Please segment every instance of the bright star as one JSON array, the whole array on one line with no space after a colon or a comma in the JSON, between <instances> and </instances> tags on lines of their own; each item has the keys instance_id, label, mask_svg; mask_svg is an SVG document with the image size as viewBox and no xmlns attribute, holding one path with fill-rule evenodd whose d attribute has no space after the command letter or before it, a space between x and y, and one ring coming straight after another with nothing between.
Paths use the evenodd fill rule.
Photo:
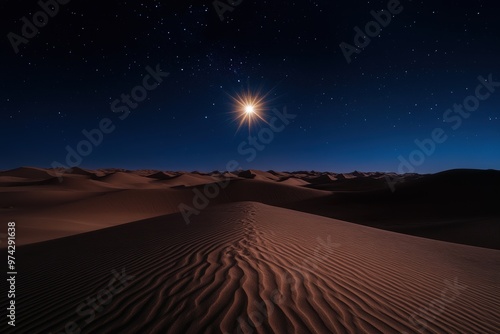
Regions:
<instances>
[{"instance_id":1,"label":"bright star","mask_svg":"<svg viewBox=\"0 0 500 334\"><path fill-rule=\"evenodd\" d=\"M259 120L263 121L267 123L263 117L264 111L264 101L269 93L263 95L259 93L261 92L254 93L249 90L248 91L231 97L233 99L235 108L233 111L236 115L236 119L239 120L238 131L244 123L247 123L249 128L251 127L252 123Z\"/></svg>"}]
</instances>

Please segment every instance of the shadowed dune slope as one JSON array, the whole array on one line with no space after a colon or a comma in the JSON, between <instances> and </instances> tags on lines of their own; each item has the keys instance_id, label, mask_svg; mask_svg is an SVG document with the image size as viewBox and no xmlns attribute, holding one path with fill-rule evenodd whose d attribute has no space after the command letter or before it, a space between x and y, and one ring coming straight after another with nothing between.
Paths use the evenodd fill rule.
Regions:
<instances>
[{"instance_id":1,"label":"shadowed dune slope","mask_svg":"<svg viewBox=\"0 0 500 334\"><path fill-rule=\"evenodd\" d=\"M214 180L209 177L183 175L171 180L159 181L134 175L130 179L135 180L137 178L146 182L153 182L154 187L124 189L99 187L99 183L107 187L108 183L99 181L80 179L73 177L65 178L63 183L50 188L40 187L23 187L11 188L4 192L0 191L0 200L4 209L0 209L0 220L8 221L16 220L18 233L17 244L24 244L48 240L139 220L177 212L181 203L194 207L192 202L196 194L191 187L172 188L168 185L163 184L179 179L198 182L210 180L214 184ZM322 191L257 180L234 180L223 189L218 186L219 196L210 200L209 205L239 201L257 201L273 205L291 205L298 201L319 197L327 193ZM129 179L126 175L113 175L108 176L113 179ZM87 189L84 191L69 190L67 184L78 184L74 189ZM199 191L203 193L203 186L199 186Z\"/></svg>"},{"instance_id":2,"label":"shadowed dune slope","mask_svg":"<svg viewBox=\"0 0 500 334\"><path fill-rule=\"evenodd\" d=\"M18 321L16 331L24 333L62 332L65 325L71 321L81 328L83 333L365 333L414 333L420 330L435 333L498 333L500 298L500 252L496 251L403 235L252 202L240 202L209 208L186 225L179 214L168 215L60 239L19 247L17 252L19 276L17 289ZM122 274L123 268L130 277L123 289L117 289L111 299L103 297L107 304L96 303L97 311L91 313L85 303L97 296L111 283L113 269ZM0 332L7 333L6 322L1 322Z\"/></svg>"}]
</instances>

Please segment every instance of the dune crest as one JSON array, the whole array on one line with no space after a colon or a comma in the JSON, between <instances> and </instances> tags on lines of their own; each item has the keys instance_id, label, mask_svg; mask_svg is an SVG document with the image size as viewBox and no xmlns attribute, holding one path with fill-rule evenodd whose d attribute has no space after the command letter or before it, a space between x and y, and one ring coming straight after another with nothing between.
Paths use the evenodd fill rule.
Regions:
<instances>
[{"instance_id":1,"label":"dune crest","mask_svg":"<svg viewBox=\"0 0 500 334\"><path fill-rule=\"evenodd\" d=\"M61 329L69 322L75 322L87 333L199 333L203 332L226 333L358 333L362 332L413 333L422 330L439 333L451 332L496 333L500 320L491 313L498 309L500 264L500 252L403 235L252 202L244 202L216 206L197 217L187 226L178 214L163 216L70 237L22 247L18 253L24 260L20 267L26 275L25 282L20 288L19 317L25 319L16 329L22 332L34 332ZM90 323L75 311L77 306L89 296L94 296L107 284L114 270L119 272L123 269L131 278L130 283L96 314ZM57 262L46 262L47 258L57 258Z\"/></svg>"}]
</instances>

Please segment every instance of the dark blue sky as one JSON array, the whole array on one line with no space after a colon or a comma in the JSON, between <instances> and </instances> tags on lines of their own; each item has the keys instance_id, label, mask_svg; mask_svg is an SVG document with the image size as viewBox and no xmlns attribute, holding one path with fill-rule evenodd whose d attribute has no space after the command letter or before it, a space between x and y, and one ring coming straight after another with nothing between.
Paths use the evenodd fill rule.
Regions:
<instances>
[{"instance_id":1,"label":"dark blue sky","mask_svg":"<svg viewBox=\"0 0 500 334\"><path fill-rule=\"evenodd\" d=\"M201 170L225 169L228 161L237 160L242 168L286 170L374 171L406 171L409 165L417 172L424 173L456 168L500 168L500 87L481 88L482 100L475 98L479 75L500 83L500 22L497 17L499 6L495 1L477 1L451 5L449 1L402 1L389 24L358 54L348 63L339 46L342 41L354 46L355 26L365 29L365 24L374 19L369 11L388 10L388 1L352 1L336 4L326 1L283 1L261 2L244 0L220 20L211 1L186 4L156 1L108 1L104 4L74 0L62 6L33 37L18 45L16 54L7 34L22 36L22 16L31 19L40 8L36 1L7 1L2 4L0 26L4 36L0 64L2 76L0 95L1 169L28 166L50 167L54 161L66 166L67 146L77 151L78 144L86 139L81 130L97 129L102 119L110 119L112 132L103 134L100 144L91 146L91 152L77 163L84 168L116 167L134 169ZM249 152L248 129L244 127L238 131L231 96L248 90L270 92L263 118L271 121L274 107L297 116L280 132L273 132L273 138L249 161L250 153L240 154L239 150ZM123 112L113 113L111 103L141 84L149 66L168 73L159 86L147 92L147 97L122 121ZM470 103L479 102L466 118L455 112L444 115L455 104L463 104L467 98ZM251 128L250 134L269 133L269 125L262 121ZM441 128L446 141L429 143L435 128ZM415 144L415 139L431 145L421 149ZM401 158L407 161L405 169L400 168Z\"/></svg>"}]
</instances>

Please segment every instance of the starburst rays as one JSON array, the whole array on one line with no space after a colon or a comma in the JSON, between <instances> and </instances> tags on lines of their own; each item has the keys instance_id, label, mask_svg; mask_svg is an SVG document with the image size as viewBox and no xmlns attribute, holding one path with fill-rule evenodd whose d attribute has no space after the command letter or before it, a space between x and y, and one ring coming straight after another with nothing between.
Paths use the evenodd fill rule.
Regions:
<instances>
[{"instance_id":1,"label":"starburst rays","mask_svg":"<svg viewBox=\"0 0 500 334\"><path fill-rule=\"evenodd\" d=\"M246 123L250 131L250 127L258 121L268 122L264 119L265 113L265 105L266 99L270 92L263 94L259 91L253 93L249 88L246 92L240 93L236 93L235 96L230 96L234 103L233 111L236 115L236 120L239 121L237 131Z\"/></svg>"}]
</instances>

